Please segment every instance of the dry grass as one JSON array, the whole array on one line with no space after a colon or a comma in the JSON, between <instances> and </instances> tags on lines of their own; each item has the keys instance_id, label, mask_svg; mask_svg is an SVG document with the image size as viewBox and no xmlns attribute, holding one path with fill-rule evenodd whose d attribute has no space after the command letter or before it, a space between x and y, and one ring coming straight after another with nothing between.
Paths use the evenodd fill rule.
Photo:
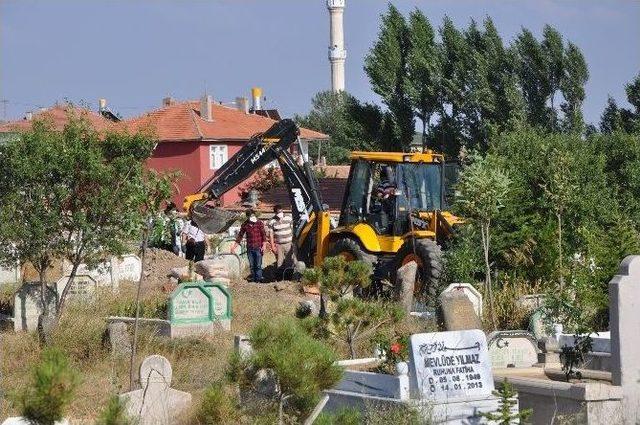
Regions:
<instances>
[{"instance_id":1,"label":"dry grass","mask_svg":"<svg viewBox=\"0 0 640 425\"><path fill-rule=\"evenodd\" d=\"M169 359L173 368L172 387L193 393L195 410L207 386L223 378L228 359L233 349L233 336L239 334L248 334L252 327L262 320L270 320L283 316L293 316L300 300L311 299L318 303L318 297L301 295L296 283L282 283L276 291L272 284L258 285L240 281L231 284L233 318L230 332L222 331L217 335L205 338L169 339L157 336L143 328L138 341L136 368L145 357L152 354L160 354ZM73 366L79 373L81 380L68 415L75 420L92 420L104 409L111 394L127 391L129 387L129 358L116 357L102 344L107 316L132 314L136 285L121 283L118 294L101 293L95 302L88 304L69 303L60 326L53 334L52 343L69 355ZM41 350L34 334L6 332L0 335L0 418L18 413L11 394L18 394L24 389L33 365L38 361ZM168 294L162 292L160 278L165 273L156 269L158 277L153 285L145 285L142 295L142 316L155 317L165 311ZM434 330L423 321L408 316L392 331L404 334ZM371 341L363 341L358 354L371 355ZM347 348L333 344L342 358L347 358ZM171 264L156 255L159 268L168 268ZM12 302L12 296L0 296L0 304ZM185 419L186 424L194 419Z\"/></svg>"},{"instance_id":2,"label":"dry grass","mask_svg":"<svg viewBox=\"0 0 640 425\"><path fill-rule=\"evenodd\" d=\"M523 308L518 302L519 298L525 295L540 293L541 289L540 284L533 284L522 279L512 279L504 278L498 284L494 285L493 293L497 328L503 330L515 330L528 329L531 316L533 311L527 308ZM490 309L489 298L483 295L483 326L488 333L494 329L490 319ZM479 289L483 285L474 285Z\"/></svg>"},{"instance_id":3,"label":"dry grass","mask_svg":"<svg viewBox=\"0 0 640 425\"><path fill-rule=\"evenodd\" d=\"M233 337L237 334L247 334L252 327L262 319L270 319L280 316L292 316L299 301L303 299L295 284L285 285L283 290L277 291L270 285L256 285L242 281L232 285L233 311L232 330L204 339L167 339L143 330L139 339L136 366L149 354L160 354L168 358L173 368L172 387L193 393L196 404L205 387L224 376L227 360L233 349ZM58 329L54 332L52 344L60 348L70 356L73 366L80 373L81 381L69 413L75 419L93 419L106 404L111 394L129 390L129 358L114 357L101 343L106 325L104 318L133 297L133 286L122 285L118 295L102 294L95 303L87 304L70 303ZM34 334L8 332L0 334L0 371L2 378L0 385L0 418L17 413L17 407L9 393L18 393L24 389L32 366L38 360L41 349ZM143 294L143 304L154 305L168 295L158 290L149 290Z\"/></svg>"}]
</instances>

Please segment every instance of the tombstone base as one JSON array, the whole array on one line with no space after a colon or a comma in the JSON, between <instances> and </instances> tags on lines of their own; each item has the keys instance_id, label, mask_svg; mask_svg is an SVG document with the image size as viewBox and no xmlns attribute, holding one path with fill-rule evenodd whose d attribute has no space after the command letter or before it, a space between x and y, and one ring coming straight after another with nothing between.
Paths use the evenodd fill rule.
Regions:
<instances>
[{"instance_id":1,"label":"tombstone base","mask_svg":"<svg viewBox=\"0 0 640 425\"><path fill-rule=\"evenodd\" d=\"M447 402L430 402L426 400L419 400L413 399L407 400L369 395L355 392L335 390L324 391L330 397L322 412L334 413L345 407L354 408L364 413L373 409L382 410L407 407L415 409L422 418L429 419L431 423L441 425L458 425L474 423L487 423L480 417L480 413L494 412L500 408L500 399L494 395L476 398L468 398L463 400ZM518 412L517 398L515 403L510 410L514 414Z\"/></svg>"},{"instance_id":2,"label":"tombstone base","mask_svg":"<svg viewBox=\"0 0 640 425\"><path fill-rule=\"evenodd\" d=\"M170 329L170 337L174 338L196 336L213 335L218 333L221 331L231 331L231 319L224 319L215 322L186 324L171 324Z\"/></svg>"}]
</instances>

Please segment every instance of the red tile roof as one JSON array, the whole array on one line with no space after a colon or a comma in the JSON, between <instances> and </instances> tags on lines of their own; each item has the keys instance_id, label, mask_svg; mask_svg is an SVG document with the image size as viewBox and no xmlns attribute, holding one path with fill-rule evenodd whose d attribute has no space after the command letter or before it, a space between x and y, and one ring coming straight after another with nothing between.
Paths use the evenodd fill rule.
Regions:
<instances>
[{"instance_id":1,"label":"red tile roof","mask_svg":"<svg viewBox=\"0 0 640 425\"><path fill-rule=\"evenodd\" d=\"M212 106L213 121L206 121L200 117L200 101L186 101L162 107L139 117L123 121L132 132L145 129L153 132L159 141L204 140L247 140L256 133L262 132L269 128L276 120L253 114L247 114L240 110L215 103ZM307 129L301 128L301 139L328 139L327 135Z\"/></svg>"},{"instance_id":2,"label":"red tile roof","mask_svg":"<svg viewBox=\"0 0 640 425\"><path fill-rule=\"evenodd\" d=\"M33 118L30 120L21 120L13 121L0 125L0 133L6 133L30 129L35 119L43 119L50 120L56 130L62 130L68 121L68 114L71 113L78 117L83 117L89 121L95 130L99 131L114 130L117 128L117 124L105 118L101 115L88 109L66 104L62 105L57 105L33 113Z\"/></svg>"}]
</instances>

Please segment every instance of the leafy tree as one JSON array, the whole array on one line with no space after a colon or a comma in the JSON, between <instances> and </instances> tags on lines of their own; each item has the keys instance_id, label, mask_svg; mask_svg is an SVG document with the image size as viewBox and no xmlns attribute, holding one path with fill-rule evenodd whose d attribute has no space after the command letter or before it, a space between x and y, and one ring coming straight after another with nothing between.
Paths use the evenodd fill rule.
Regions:
<instances>
[{"instance_id":1,"label":"leafy tree","mask_svg":"<svg viewBox=\"0 0 640 425\"><path fill-rule=\"evenodd\" d=\"M483 158L476 155L470 165L463 171L457 187L459 193L456 203L462 214L466 218L473 221L480 229L484 257L485 275L485 290L490 301L492 318L495 328L495 319L492 296L490 253L491 233L491 222L496 219L506 200L511 182L507 174L503 171L492 161L491 157Z\"/></svg>"},{"instance_id":2,"label":"leafy tree","mask_svg":"<svg viewBox=\"0 0 640 425\"><path fill-rule=\"evenodd\" d=\"M251 343L254 351L247 362L253 370L266 369L272 370L276 376L278 392L276 401L279 413L279 424L283 424L285 409L296 417L303 417L312 409L317 402L321 391L332 387L342 378L342 369L334 364L337 358L331 348L307 334L297 323L294 319L286 319L264 321L255 326L250 333Z\"/></svg>"},{"instance_id":3,"label":"leafy tree","mask_svg":"<svg viewBox=\"0 0 640 425\"><path fill-rule=\"evenodd\" d=\"M562 291L564 284L563 253L563 237L562 233L563 229L563 219L576 191L576 185L572 178L569 162L569 157L556 149L552 149L547 160L548 167L545 176L545 181L542 185L544 192L545 198L549 207L553 212L557 221L557 229L558 271L560 279L560 288Z\"/></svg>"},{"instance_id":4,"label":"leafy tree","mask_svg":"<svg viewBox=\"0 0 640 425\"><path fill-rule=\"evenodd\" d=\"M547 103L553 93L552 82L548 70L549 58L540 44L531 31L523 28L522 32L518 36L514 42L514 46L518 56L518 72L520 79L520 83L527 106L528 122L533 125L538 125L547 128L552 121L550 112Z\"/></svg>"},{"instance_id":5,"label":"leafy tree","mask_svg":"<svg viewBox=\"0 0 640 425\"><path fill-rule=\"evenodd\" d=\"M378 106L367 103L362 103L346 92L323 91L316 94L312 100L312 109L306 116L295 116L296 122L301 126L319 131L329 135L331 140L311 143L309 155L317 158L317 163L321 156L325 156L328 164L349 164L349 155L352 150L381 150L387 145L389 136L387 128L390 124L390 118L383 113Z\"/></svg>"},{"instance_id":6,"label":"leafy tree","mask_svg":"<svg viewBox=\"0 0 640 425\"><path fill-rule=\"evenodd\" d=\"M584 57L580 49L574 44L569 42L564 54L564 74L560 84L563 96L565 100L561 106L563 112L565 117L563 127L567 130L582 133L584 125L582 114L582 106L585 96L585 91L584 86L589 78L588 68Z\"/></svg>"},{"instance_id":7,"label":"leafy tree","mask_svg":"<svg viewBox=\"0 0 640 425\"><path fill-rule=\"evenodd\" d=\"M373 91L381 97L383 102L389 110L393 119L393 125L394 145L390 148L401 151L408 149L414 134L414 122L411 101L407 90L409 85L408 60L410 44L409 29L405 19L395 6L389 4L387 12L381 16L381 24L378 38L365 59L365 70L371 82Z\"/></svg>"},{"instance_id":8,"label":"leafy tree","mask_svg":"<svg viewBox=\"0 0 640 425\"><path fill-rule=\"evenodd\" d=\"M551 108L555 113L555 98L557 91L559 91L563 83L565 71L565 67L564 48L562 36L555 28L547 24L543 29L543 37L541 45L545 60L549 85ZM556 128L555 122L551 122L551 127Z\"/></svg>"},{"instance_id":9,"label":"leafy tree","mask_svg":"<svg viewBox=\"0 0 640 425\"><path fill-rule=\"evenodd\" d=\"M422 146L426 148L428 128L432 117L437 110L439 104L441 71L441 64L437 45L435 39L435 33L427 17L420 10L416 9L409 14L409 49L407 63L407 71L409 76L407 84L407 91L417 118L422 122Z\"/></svg>"},{"instance_id":10,"label":"leafy tree","mask_svg":"<svg viewBox=\"0 0 640 425\"><path fill-rule=\"evenodd\" d=\"M36 263L40 273L50 264L53 258L66 258L72 266L67 285L61 294L56 317L56 323L63 311L67 295L81 263L96 264L106 256L127 253L129 241L138 239L147 226L149 207L170 196L170 176L159 176L144 169L144 162L151 154L154 144L152 137L146 134L110 133L98 133L83 117L70 114L63 131L57 131L49 124L35 122L33 128L0 147L0 153L5 165L0 173L3 202L0 206L0 215L3 219L0 225L0 246L13 246L12 250L3 250L0 255L6 261L20 260ZM45 286L45 274L41 273L41 284Z\"/></svg>"},{"instance_id":11,"label":"leafy tree","mask_svg":"<svg viewBox=\"0 0 640 425\"><path fill-rule=\"evenodd\" d=\"M44 425L52 425L57 421L63 419L65 411L71 401L78 382L78 377L71 367L68 359L60 350L49 348L42 352L40 363L35 366L32 372L31 381L21 396L20 400L22 416L31 422Z\"/></svg>"},{"instance_id":12,"label":"leafy tree","mask_svg":"<svg viewBox=\"0 0 640 425\"><path fill-rule=\"evenodd\" d=\"M626 109L622 108L621 113L624 127L626 132L640 132L640 73L638 73L632 82L628 83L625 87L628 102L633 106L634 110Z\"/></svg>"},{"instance_id":13,"label":"leafy tree","mask_svg":"<svg viewBox=\"0 0 640 425\"><path fill-rule=\"evenodd\" d=\"M621 114L616 102L610 95L607 100L607 104L601 116L599 128L602 133L609 134L622 129L623 127L623 123Z\"/></svg>"},{"instance_id":14,"label":"leafy tree","mask_svg":"<svg viewBox=\"0 0 640 425\"><path fill-rule=\"evenodd\" d=\"M18 139L10 141L0 146L0 159L4 165L0 174L0 191L2 198L0 209L0 263L11 265L28 263L32 264L39 277L41 301L45 316L49 315L49 306L46 300L47 288L47 272L56 258L60 258L70 247L70 242L64 233L64 205L70 194L63 178L68 173L63 162L59 160L63 136L58 132L54 131L50 122L35 120L32 129L20 135Z\"/></svg>"},{"instance_id":15,"label":"leafy tree","mask_svg":"<svg viewBox=\"0 0 640 425\"><path fill-rule=\"evenodd\" d=\"M465 101L468 66L465 62L470 52L463 34L455 26L453 22L449 17L445 17L439 31L441 42L440 46L442 66L442 88L441 103L438 108L441 118L436 136L440 141L440 149L452 155L457 155L459 148L463 145L461 123L462 106Z\"/></svg>"}]
</instances>

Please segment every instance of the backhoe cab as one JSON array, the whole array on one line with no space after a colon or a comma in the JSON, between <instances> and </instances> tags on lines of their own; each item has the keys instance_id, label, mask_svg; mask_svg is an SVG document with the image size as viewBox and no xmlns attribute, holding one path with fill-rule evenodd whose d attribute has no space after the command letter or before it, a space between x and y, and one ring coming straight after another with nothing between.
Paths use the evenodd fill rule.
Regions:
<instances>
[{"instance_id":1,"label":"backhoe cab","mask_svg":"<svg viewBox=\"0 0 640 425\"><path fill-rule=\"evenodd\" d=\"M414 291L416 296L433 300L437 292L442 271L441 245L452 235L452 226L461 221L446 210L445 182L449 165L445 163L443 155L428 151L423 153L353 152L350 173L344 198L338 227L329 233L329 255L341 255L348 259L355 259L372 262L379 277L395 281L396 271L403 265L414 260L418 266L418 276Z\"/></svg>"},{"instance_id":2,"label":"backhoe cab","mask_svg":"<svg viewBox=\"0 0 640 425\"><path fill-rule=\"evenodd\" d=\"M302 152L298 137L299 130L293 121L285 119L278 122L265 132L255 136L202 186L199 193L185 197L184 208L206 233L217 233L226 229L236 218L235 214L214 207L216 201L224 194L272 161L279 163L290 196L294 235L299 258L308 265L319 266L326 256L342 255L349 260L367 261L373 265L377 280L385 279L395 282L398 268L414 260L418 266L418 274L414 292L416 300L435 301L442 270L441 245L452 233L452 226L461 221L446 211L445 184L448 169L443 156L429 151L421 153L371 152L353 152L350 172L337 228L330 229L329 210L322 202L318 185L310 165L293 156L289 149L296 144Z\"/></svg>"}]
</instances>

